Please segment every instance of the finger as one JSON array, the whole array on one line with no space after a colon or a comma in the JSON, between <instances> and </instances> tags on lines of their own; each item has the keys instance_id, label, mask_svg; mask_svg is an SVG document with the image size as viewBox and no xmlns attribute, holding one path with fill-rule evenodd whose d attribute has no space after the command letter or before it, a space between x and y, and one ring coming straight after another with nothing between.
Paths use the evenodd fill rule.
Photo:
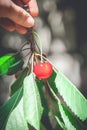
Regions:
<instances>
[{"instance_id":1,"label":"finger","mask_svg":"<svg viewBox=\"0 0 87 130\"><path fill-rule=\"evenodd\" d=\"M21 0L26 4L31 0Z\"/></svg>"},{"instance_id":2,"label":"finger","mask_svg":"<svg viewBox=\"0 0 87 130\"><path fill-rule=\"evenodd\" d=\"M28 30L26 30L28 29L24 27L17 24L15 26L16 31L20 33L21 34L26 34Z\"/></svg>"},{"instance_id":3,"label":"finger","mask_svg":"<svg viewBox=\"0 0 87 130\"><path fill-rule=\"evenodd\" d=\"M22 0L23 2L29 6L29 10L31 15L34 17L38 16L39 12L39 11L36 0Z\"/></svg>"},{"instance_id":4,"label":"finger","mask_svg":"<svg viewBox=\"0 0 87 130\"><path fill-rule=\"evenodd\" d=\"M22 0L12 0L15 4L21 7L23 7L23 3Z\"/></svg>"},{"instance_id":5,"label":"finger","mask_svg":"<svg viewBox=\"0 0 87 130\"><path fill-rule=\"evenodd\" d=\"M29 3L30 14L34 17L38 16L39 12L36 0L30 0Z\"/></svg>"},{"instance_id":6,"label":"finger","mask_svg":"<svg viewBox=\"0 0 87 130\"><path fill-rule=\"evenodd\" d=\"M6 18L0 18L0 26L11 32L15 30L15 26L13 22Z\"/></svg>"},{"instance_id":7,"label":"finger","mask_svg":"<svg viewBox=\"0 0 87 130\"><path fill-rule=\"evenodd\" d=\"M34 20L30 14L28 13L22 8L18 6L11 1L9 6L6 8L2 8L2 13L0 10L0 15L2 15L2 17L7 17L13 21L14 22L22 26L26 27L30 27L34 26Z\"/></svg>"}]
</instances>

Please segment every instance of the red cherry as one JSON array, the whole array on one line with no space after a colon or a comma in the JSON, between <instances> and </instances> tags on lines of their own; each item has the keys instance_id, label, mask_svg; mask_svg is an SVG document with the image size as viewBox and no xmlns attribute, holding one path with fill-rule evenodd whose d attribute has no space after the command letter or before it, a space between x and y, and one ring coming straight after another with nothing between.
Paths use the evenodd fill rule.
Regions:
<instances>
[{"instance_id":1,"label":"red cherry","mask_svg":"<svg viewBox=\"0 0 87 130\"><path fill-rule=\"evenodd\" d=\"M49 78L52 74L53 71L52 66L49 62L40 62L34 65L34 73L36 74L37 78L41 79L45 79Z\"/></svg>"}]
</instances>

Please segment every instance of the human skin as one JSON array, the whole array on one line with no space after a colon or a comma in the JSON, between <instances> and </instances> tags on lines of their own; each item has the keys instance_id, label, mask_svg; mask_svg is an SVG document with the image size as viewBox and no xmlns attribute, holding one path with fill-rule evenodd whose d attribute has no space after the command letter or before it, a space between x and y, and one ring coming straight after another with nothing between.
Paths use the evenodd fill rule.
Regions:
<instances>
[{"instance_id":1,"label":"human skin","mask_svg":"<svg viewBox=\"0 0 87 130\"><path fill-rule=\"evenodd\" d=\"M35 25L34 18L34 17L38 16L38 12L39 13L37 4L36 0L0 0L0 26L1 26L7 30L11 32L15 30L22 34L25 34L27 32L28 28L33 27ZM23 9L25 3L26 6L27 4L28 9L29 7L29 12L28 12Z\"/></svg>"}]
</instances>

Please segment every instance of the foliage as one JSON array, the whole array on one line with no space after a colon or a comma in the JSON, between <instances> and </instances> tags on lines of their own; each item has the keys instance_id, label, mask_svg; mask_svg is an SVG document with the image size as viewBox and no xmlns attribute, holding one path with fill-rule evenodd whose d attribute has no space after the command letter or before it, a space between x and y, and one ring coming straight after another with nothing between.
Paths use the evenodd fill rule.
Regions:
<instances>
[{"instance_id":1,"label":"foliage","mask_svg":"<svg viewBox=\"0 0 87 130\"><path fill-rule=\"evenodd\" d=\"M3 56L0 58L0 75L5 75L6 74L11 75L15 73L20 69L21 69L22 65L23 67L23 63L22 58L21 60L18 54L8 54Z\"/></svg>"},{"instance_id":2,"label":"foliage","mask_svg":"<svg viewBox=\"0 0 87 130\"><path fill-rule=\"evenodd\" d=\"M30 48L26 48L31 50L30 51L26 56L30 56L27 58L29 59L27 64L25 68L23 68L24 60L23 62L23 57L20 57L20 53L19 52L15 54L8 54L0 58L0 75L2 76L7 74L8 75L12 75L19 72L21 69L21 71L14 83L12 84L11 89L10 99L0 108L0 130L28 130L32 128L36 130L38 130L53 129L52 125L50 121L50 113L53 115L54 119L59 125L58 127L60 127L64 130L86 130L86 128L84 124L84 122L87 118L87 101L83 95L81 93L76 87L76 86L71 83L61 72L54 67L42 53L41 43L40 46L36 42L33 33L30 34L30 31L29 33L31 36L28 42L28 45L30 42ZM48 62L52 65L52 75L48 78L43 79L37 78L37 77L33 71L34 65L39 62L43 63ZM22 47L20 52L25 50L27 50ZM36 32L35 34L34 32L35 36L37 36ZM49 129L47 125L48 125L49 123ZM54 104L56 104L56 108L55 106ZM44 69L45 70L48 68Z\"/></svg>"}]
</instances>

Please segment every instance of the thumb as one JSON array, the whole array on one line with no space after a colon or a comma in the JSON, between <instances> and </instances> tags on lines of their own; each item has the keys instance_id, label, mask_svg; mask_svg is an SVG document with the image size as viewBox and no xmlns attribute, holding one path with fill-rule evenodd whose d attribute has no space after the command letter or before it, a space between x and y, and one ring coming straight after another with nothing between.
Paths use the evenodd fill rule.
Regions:
<instances>
[{"instance_id":1,"label":"thumb","mask_svg":"<svg viewBox=\"0 0 87 130\"><path fill-rule=\"evenodd\" d=\"M21 7L16 5L16 4L11 1L10 2L7 6L4 7L3 5L0 12L1 12L0 15L2 17L6 17L13 21L14 22L22 26L26 27L30 27L34 26L34 21L33 17L22 8Z\"/></svg>"}]
</instances>

